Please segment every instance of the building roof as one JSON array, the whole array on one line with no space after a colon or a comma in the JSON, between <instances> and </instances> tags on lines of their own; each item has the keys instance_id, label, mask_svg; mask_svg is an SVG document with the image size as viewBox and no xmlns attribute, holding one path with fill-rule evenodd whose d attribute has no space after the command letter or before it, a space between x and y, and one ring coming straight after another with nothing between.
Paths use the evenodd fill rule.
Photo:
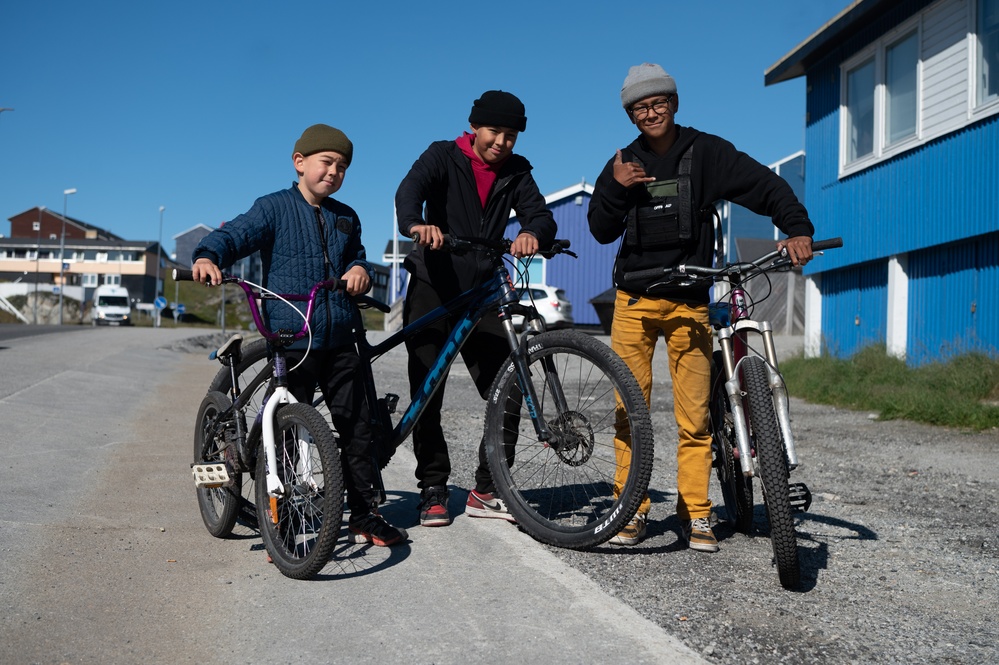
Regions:
<instances>
[{"instance_id":1,"label":"building roof","mask_svg":"<svg viewBox=\"0 0 999 665\"><path fill-rule=\"evenodd\" d=\"M859 30L864 28L878 16L897 4L897 0L854 0L854 1L765 71L764 80L766 86L804 76L811 65L822 59Z\"/></svg>"},{"instance_id":2,"label":"building roof","mask_svg":"<svg viewBox=\"0 0 999 665\"><path fill-rule=\"evenodd\" d=\"M66 238L65 243L66 247L77 248L90 248L99 249L103 248L114 249L125 249L149 251L155 251L155 241L129 241L115 238L109 239L82 239ZM62 239L56 238L39 238L5 237L0 240L0 244L10 247L15 246L52 246L59 247Z\"/></svg>"},{"instance_id":3,"label":"building roof","mask_svg":"<svg viewBox=\"0 0 999 665\"><path fill-rule=\"evenodd\" d=\"M214 229L202 223L199 223L194 226L187 229L186 230L176 234L172 238L175 240L191 232L203 230L210 233Z\"/></svg>"}]
</instances>

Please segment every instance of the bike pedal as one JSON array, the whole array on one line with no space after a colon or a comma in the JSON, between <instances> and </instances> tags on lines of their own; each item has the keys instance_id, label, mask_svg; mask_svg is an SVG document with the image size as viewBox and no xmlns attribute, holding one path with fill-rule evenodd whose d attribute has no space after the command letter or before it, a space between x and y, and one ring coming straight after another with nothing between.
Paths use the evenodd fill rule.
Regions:
<instances>
[{"instance_id":1,"label":"bike pedal","mask_svg":"<svg viewBox=\"0 0 999 665\"><path fill-rule=\"evenodd\" d=\"M812 502L812 498L809 488L803 483L789 483L788 487L789 491L790 501L792 510L796 512L804 512L808 510Z\"/></svg>"},{"instance_id":2,"label":"bike pedal","mask_svg":"<svg viewBox=\"0 0 999 665\"><path fill-rule=\"evenodd\" d=\"M234 480L230 474L226 464L213 463L215 464L192 464L192 471L195 481L196 488L210 488L227 487L233 485Z\"/></svg>"}]
</instances>

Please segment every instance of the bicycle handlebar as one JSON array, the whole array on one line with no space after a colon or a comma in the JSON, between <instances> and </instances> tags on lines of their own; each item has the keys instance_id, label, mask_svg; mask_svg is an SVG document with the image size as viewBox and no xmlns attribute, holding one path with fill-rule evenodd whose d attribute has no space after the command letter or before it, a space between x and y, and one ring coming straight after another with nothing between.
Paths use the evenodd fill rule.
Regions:
<instances>
[{"instance_id":1,"label":"bicycle handlebar","mask_svg":"<svg viewBox=\"0 0 999 665\"><path fill-rule=\"evenodd\" d=\"M444 234L441 250L459 254L469 251L484 251L508 254L514 241L504 238L497 240L480 237L462 237ZM572 241L565 239L555 239L551 247L538 250L537 254L549 259L558 254L565 254L576 257L575 253L568 251ZM419 239L418 234L411 238L416 243Z\"/></svg>"},{"instance_id":2,"label":"bicycle handlebar","mask_svg":"<svg viewBox=\"0 0 999 665\"><path fill-rule=\"evenodd\" d=\"M344 290L347 285L347 281L336 278L319 282L312 287L308 295L286 294L274 294L267 292L255 292L247 282L239 277L223 274L220 284L233 283L239 286L245 293L252 317L257 328L261 335L271 342L276 343L289 344L305 337L309 332L309 327L317 292L323 289L334 290ZM283 330L273 332L264 324L256 301L258 297L263 300L281 300L307 303L302 329L297 332ZM193 271L189 269L173 269L173 276L175 281L193 281ZM369 300L373 303L378 302L360 295L358 299Z\"/></svg>"},{"instance_id":3,"label":"bicycle handlebar","mask_svg":"<svg viewBox=\"0 0 999 665\"><path fill-rule=\"evenodd\" d=\"M694 281L721 278L731 274L753 269L763 272L789 266L790 262L786 255L786 250L774 250L752 261L730 264L722 268L716 268L681 264L675 267L665 267L642 270L625 273L623 276L626 281L640 281L663 276L667 281L677 281L683 279ZM842 247L844 242L838 237L824 240L813 241L812 246L813 252ZM774 261L770 266L763 266L769 261Z\"/></svg>"}]
</instances>

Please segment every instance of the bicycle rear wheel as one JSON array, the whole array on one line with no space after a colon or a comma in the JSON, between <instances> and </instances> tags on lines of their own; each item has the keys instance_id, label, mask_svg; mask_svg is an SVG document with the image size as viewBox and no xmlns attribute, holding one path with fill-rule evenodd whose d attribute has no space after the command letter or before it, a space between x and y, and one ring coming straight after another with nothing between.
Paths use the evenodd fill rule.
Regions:
<instances>
[{"instance_id":1,"label":"bicycle rear wheel","mask_svg":"<svg viewBox=\"0 0 999 665\"><path fill-rule=\"evenodd\" d=\"M710 412L710 423L712 434L713 464L721 490L728 519L733 523L737 531L746 534L751 533L753 521L753 492L752 479L744 476L737 458L738 450L734 424L734 416L730 408L729 397L725 389L723 357L721 351L715 351L712 360L712 368Z\"/></svg>"},{"instance_id":2,"label":"bicycle rear wheel","mask_svg":"<svg viewBox=\"0 0 999 665\"><path fill-rule=\"evenodd\" d=\"M205 525L210 534L217 538L227 538L235 526L240 509L242 484L242 474L236 473L231 463L235 450L236 427L231 415L224 421L221 416L232 406L225 394L212 390L204 398L199 408L194 438L194 463L199 464L225 464L229 460L228 468L232 482L230 486L200 487L196 489L200 512Z\"/></svg>"},{"instance_id":3,"label":"bicycle rear wheel","mask_svg":"<svg viewBox=\"0 0 999 665\"><path fill-rule=\"evenodd\" d=\"M794 589L800 584L800 566L788 484L789 472L785 450L777 419L764 361L758 357L747 357L742 364L746 399L749 405L750 418L763 488L764 501L770 528L770 535L780 582L785 588Z\"/></svg>"},{"instance_id":4,"label":"bicycle rear wheel","mask_svg":"<svg viewBox=\"0 0 999 665\"><path fill-rule=\"evenodd\" d=\"M280 407L275 418L275 445L277 456L277 471L286 490L284 496L272 497L268 495L266 483L267 461L262 448L258 455L256 492L260 529L266 548L274 563L285 576L297 579L306 579L314 576L327 564L342 522L344 486L339 454L332 432L322 416L310 405L294 403Z\"/></svg>"},{"instance_id":5,"label":"bicycle rear wheel","mask_svg":"<svg viewBox=\"0 0 999 665\"><path fill-rule=\"evenodd\" d=\"M525 405L513 359L496 377L487 403L485 433L487 457L496 487L521 528L541 543L582 550L612 538L634 516L646 493L653 463L653 435L649 413L638 384L625 364L608 346L575 330L547 332L533 337L527 345L529 372L540 403ZM630 463L618 465L615 444L616 420L619 416L630 429ZM545 442L539 440L531 418L532 409L548 426L554 437Z\"/></svg>"}]
</instances>

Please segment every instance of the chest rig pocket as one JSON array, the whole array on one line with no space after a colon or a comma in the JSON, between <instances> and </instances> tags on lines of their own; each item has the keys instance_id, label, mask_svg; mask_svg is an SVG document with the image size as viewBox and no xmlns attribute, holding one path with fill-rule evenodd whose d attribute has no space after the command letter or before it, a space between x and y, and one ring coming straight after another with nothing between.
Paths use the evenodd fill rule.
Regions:
<instances>
[{"instance_id":1,"label":"chest rig pocket","mask_svg":"<svg viewBox=\"0 0 999 665\"><path fill-rule=\"evenodd\" d=\"M693 236L692 223L692 204L690 184L690 174L693 146L692 144L681 158L677 178L647 183L638 203L629 210L625 238L630 246L653 250L678 248L690 241Z\"/></svg>"}]
</instances>

